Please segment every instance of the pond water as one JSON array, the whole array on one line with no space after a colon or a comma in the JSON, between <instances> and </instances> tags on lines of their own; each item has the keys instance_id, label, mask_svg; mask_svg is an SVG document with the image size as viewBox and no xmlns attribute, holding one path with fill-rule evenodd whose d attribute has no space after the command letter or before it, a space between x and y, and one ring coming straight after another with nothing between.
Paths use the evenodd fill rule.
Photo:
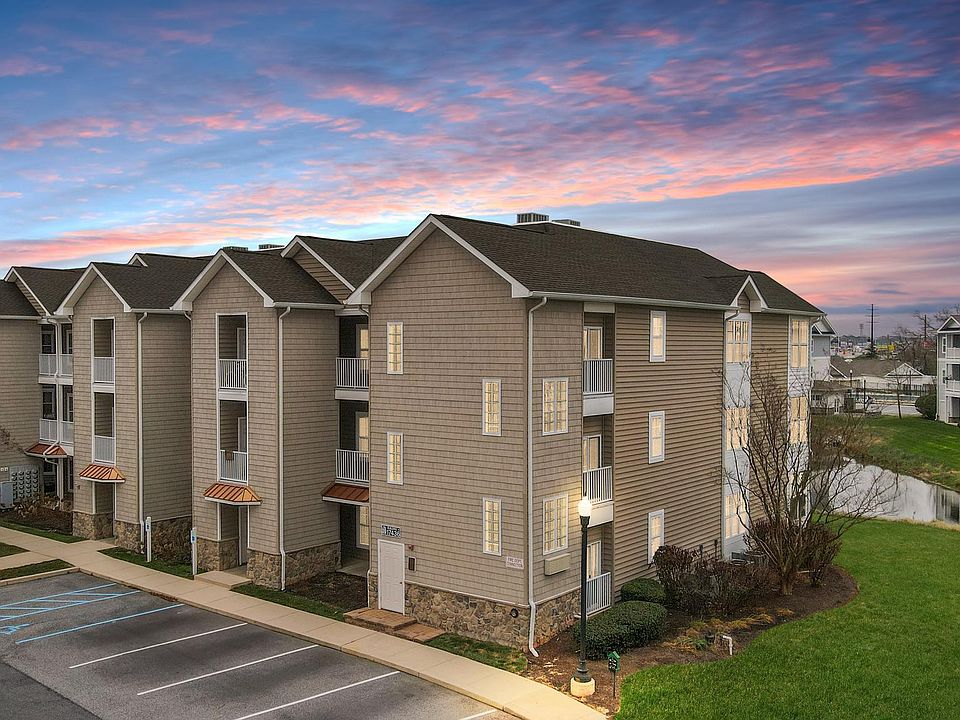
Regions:
<instances>
[{"instance_id":1,"label":"pond water","mask_svg":"<svg viewBox=\"0 0 960 720\"><path fill-rule=\"evenodd\" d=\"M938 521L954 524L960 524L960 492L939 485L928 483L910 476L900 475L896 495L888 501L877 515L881 517L912 520L918 522L929 522ZM873 466L859 468L867 482L873 482L880 469ZM884 470L883 473L892 478L889 472Z\"/></svg>"}]
</instances>

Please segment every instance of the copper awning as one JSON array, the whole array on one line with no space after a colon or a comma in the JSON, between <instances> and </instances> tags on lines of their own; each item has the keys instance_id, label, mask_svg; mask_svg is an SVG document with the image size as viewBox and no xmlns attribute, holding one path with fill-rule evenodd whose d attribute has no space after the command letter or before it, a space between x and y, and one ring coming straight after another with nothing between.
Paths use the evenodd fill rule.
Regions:
<instances>
[{"instance_id":1,"label":"copper awning","mask_svg":"<svg viewBox=\"0 0 960 720\"><path fill-rule=\"evenodd\" d=\"M52 458L67 457L68 455L64 449L59 444L52 444L39 442L24 451L28 455L47 458Z\"/></svg>"},{"instance_id":2,"label":"copper awning","mask_svg":"<svg viewBox=\"0 0 960 720\"><path fill-rule=\"evenodd\" d=\"M323 499L328 501L354 505L364 505L368 503L369 499L369 488L354 485L339 483L334 483L323 493Z\"/></svg>"},{"instance_id":3,"label":"copper awning","mask_svg":"<svg viewBox=\"0 0 960 720\"><path fill-rule=\"evenodd\" d=\"M260 505L262 501L260 497L253 491L248 486L222 482L218 482L213 484L204 491L203 496L206 500L231 505L242 505L246 506L253 505Z\"/></svg>"},{"instance_id":4,"label":"copper awning","mask_svg":"<svg viewBox=\"0 0 960 720\"><path fill-rule=\"evenodd\" d=\"M79 477L93 482L116 483L121 483L125 481L125 476L114 466L103 465L92 463L82 469L78 474Z\"/></svg>"}]
</instances>

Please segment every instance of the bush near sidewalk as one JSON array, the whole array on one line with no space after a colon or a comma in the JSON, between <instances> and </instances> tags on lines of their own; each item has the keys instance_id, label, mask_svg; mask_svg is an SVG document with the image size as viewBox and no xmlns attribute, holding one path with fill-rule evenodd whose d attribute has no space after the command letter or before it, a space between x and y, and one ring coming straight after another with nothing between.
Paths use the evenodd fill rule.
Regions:
<instances>
[{"instance_id":1,"label":"bush near sidewalk","mask_svg":"<svg viewBox=\"0 0 960 720\"><path fill-rule=\"evenodd\" d=\"M586 636L586 657L592 660L603 659L610 650L622 651L627 649L645 645L659 639L664 631L667 612L663 606L653 603L638 601L620 602L613 607L587 619ZM579 647L579 625L575 625L570 632L576 646Z\"/></svg>"}]
</instances>

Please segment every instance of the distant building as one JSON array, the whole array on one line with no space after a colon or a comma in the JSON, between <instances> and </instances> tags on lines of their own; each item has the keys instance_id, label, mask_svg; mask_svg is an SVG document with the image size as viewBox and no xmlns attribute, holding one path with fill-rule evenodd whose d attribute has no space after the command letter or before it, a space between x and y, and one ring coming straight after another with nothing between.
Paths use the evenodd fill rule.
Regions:
<instances>
[{"instance_id":1,"label":"distant building","mask_svg":"<svg viewBox=\"0 0 960 720\"><path fill-rule=\"evenodd\" d=\"M813 382L830 379L830 366L837 338L837 334L826 318L824 317L811 325L811 368Z\"/></svg>"},{"instance_id":2,"label":"distant building","mask_svg":"<svg viewBox=\"0 0 960 720\"><path fill-rule=\"evenodd\" d=\"M830 365L830 379L841 384L845 381L849 387L870 398L875 402L895 402L898 397L902 400L915 399L921 395L934 392L936 381L934 377L923 373L912 365L898 360L862 356L854 358L833 358Z\"/></svg>"},{"instance_id":3,"label":"distant building","mask_svg":"<svg viewBox=\"0 0 960 720\"><path fill-rule=\"evenodd\" d=\"M947 318L938 331L937 359L938 409L937 418L942 421L952 423L960 423L960 317L955 315Z\"/></svg>"}]
</instances>

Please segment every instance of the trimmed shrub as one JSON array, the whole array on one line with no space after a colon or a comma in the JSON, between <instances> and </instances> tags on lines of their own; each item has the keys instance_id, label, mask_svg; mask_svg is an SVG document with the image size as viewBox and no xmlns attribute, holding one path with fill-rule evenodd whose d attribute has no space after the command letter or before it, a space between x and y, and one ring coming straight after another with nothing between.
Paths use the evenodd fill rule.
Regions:
<instances>
[{"instance_id":1,"label":"trimmed shrub","mask_svg":"<svg viewBox=\"0 0 960 720\"><path fill-rule=\"evenodd\" d=\"M823 577L827 569L833 562L840 549L841 544L839 536L836 531L822 524L815 524L805 528L802 535L803 561L803 568L809 572L810 582L813 587L819 587L822 583Z\"/></svg>"},{"instance_id":2,"label":"trimmed shrub","mask_svg":"<svg viewBox=\"0 0 960 720\"><path fill-rule=\"evenodd\" d=\"M937 412L937 398L936 394L928 394L926 395L921 395L915 402L915 407L921 414L924 418L935 421Z\"/></svg>"},{"instance_id":3,"label":"trimmed shrub","mask_svg":"<svg viewBox=\"0 0 960 720\"><path fill-rule=\"evenodd\" d=\"M593 660L603 659L610 650L622 651L627 649L646 645L660 638L663 634L667 612L663 606L653 603L638 601L630 601L620 603L601 613L587 619L586 638L586 657ZM575 645L579 650L579 625L572 629Z\"/></svg>"},{"instance_id":4,"label":"trimmed shrub","mask_svg":"<svg viewBox=\"0 0 960 720\"><path fill-rule=\"evenodd\" d=\"M675 546L664 545L659 548L654 555L657 577L664 590L667 604L672 607L680 607L683 594L683 582L693 566L695 556L694 552Z\"/></svg>"},{"instance_id":5,"label":"trimmed shrub","mask_svg":"<svg viewBox=\"0 0 960 720\"><path fill-rule=\"evenodd\" d=\"M690 573L684 578L683 585L682 607L689 613L701 616L726 616L742 608L758 597L767 588L768 578L764 563L734 563L720 559L708 559L695 563Z\"/></svg>"},{"instance_id":6,"label":"trimmed shrub","mask_svg":"<svg viewBox=\"0 0 960 720\"><path fill-rule=\"evenodd\" d=\"M663 605L666 603L666 594L663 585L655 579L649 578L637 578L625 584L621 588L621 601L625 602L630 601L639 601L650 602Z\"/></svg>"}]
</instances>

